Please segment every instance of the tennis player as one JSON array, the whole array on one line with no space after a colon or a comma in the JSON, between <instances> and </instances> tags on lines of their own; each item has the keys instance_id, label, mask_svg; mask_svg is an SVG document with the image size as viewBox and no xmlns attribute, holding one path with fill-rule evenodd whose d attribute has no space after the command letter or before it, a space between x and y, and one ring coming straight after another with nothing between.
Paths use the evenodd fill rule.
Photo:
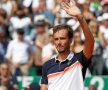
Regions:
<instances>
[{"instance_id":1,"label":"tennis player","mask_svg":"<svg viewBox=\"0 0 108 90\"><path fill-rule=\"evenodd\" d=\"M53 28L53 33L54 43L58 52L58 55L53 58L45 63L43 66L42 74L41 85L41 90L84 90L84 83L83 83L85 76L86 70L88 66L92 56L94 45L94 39L91 33L83 16L81 13L80 9L77 7L74 1L71 1L71 5L70 3L63 2L62 5L62 9L66 11L68 15L76 17L76 18L80 23L82 29L85 37L85 41L83 50L82 51L78 53L74 53L70 51L70 45L72 41L73 36L73 32L70 26L66 25L58 25Z\"/></svg>"}]
</instances>

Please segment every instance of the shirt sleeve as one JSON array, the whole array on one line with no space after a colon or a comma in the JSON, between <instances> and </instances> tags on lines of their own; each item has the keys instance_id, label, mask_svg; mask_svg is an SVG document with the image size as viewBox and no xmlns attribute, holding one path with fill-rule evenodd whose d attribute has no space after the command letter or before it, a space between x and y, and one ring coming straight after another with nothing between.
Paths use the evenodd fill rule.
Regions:
<instances>
[{"instance_id":1,"label":"shirt sleeve","mask_svg":"<svg viewBox=\"0 0 108 90\"><path fill-rule=\"evenodd\" d=\"M78 52L78 59L82 66L84 67L88 67L91 62L91 58L88 60L84 54L82 50L79 54Z\"/></svg>"},{"instance_id":2,"label":"shirt sleeve","mask_svg":"<svg viewBox=\"0 0 108 90\"><path fill-rule=\"evenodd\" d=\"M42 75L41 84L48 84L47 71L47 64L45 63L42 68Z\"/></svg>"},{"instance_id":3,"label":"shirt sleeve","mask_svg":"<svg viewBox=\"0 0 108 90\"><path fill-rule=\"evenodd\" d=\"M78 57L77 55L78 60L81 64L82 65L82 69L83 81L85 78L85 76L87 68L91 62L91 58L88 60L84 54L82 50L79 54L78 52Z\"/></svg>"},{"instance_id":4,"label":"shirt sleeve","mask_svg":"<svg viewBox=\"0 0 108 90\"><path fill-rule=\"evenodd\" d=\"M13 46L11 42L10 42L8 46L7 51L5 57L6 59L10 59L12 55Z\"/></svg>"}]
</instances>

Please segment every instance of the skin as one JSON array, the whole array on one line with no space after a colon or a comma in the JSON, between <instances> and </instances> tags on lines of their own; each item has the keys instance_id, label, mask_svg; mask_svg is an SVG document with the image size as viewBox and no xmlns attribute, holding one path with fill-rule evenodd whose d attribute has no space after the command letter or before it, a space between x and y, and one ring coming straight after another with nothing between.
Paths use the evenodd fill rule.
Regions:
<instances>
[{"instance_id":1,"label":"skin","mask_svg":"<svg viewBox=\"0 0 108 90\"><path fill-rule=\"evenodd\" d=\"M82 18L81 12L79 8L76 6L74 1L71 1L72 5L68 4L70 3L63 2L62 5L62 9L65 10L68 15L76 17L76 18L79 22L82 28L85 38L85 42L84 46L83 51L84 54L88 61L92 55L94 46L94 40L93 36L90 31L84 18ZM58 32L54 33L54 42L57 49L59 53L58 58L58 60L62 61L63 60L67 57L70 51L70 44L72 39L70 39L68 38L66 30L62 29L64 30L59 30ZM47 85L43 84L41 86L41 90L48 90Z\"/></svg>"},{"instance_id":2,"label":"skin","mask_svg":"<svg viewBox=\"0 0 108 90\"><path fill-rule=\"evenodd\" d=\"M69 39L68 35L68 31L64 29L60 29L62 30L56 32L55 34L54 32L54 43L58 52L59 52L58 59L59 60L61 61L65 59L70 52L70 44L72 40L73 39Z\"/></svg>"},{"instance_id":3,"label":"skin","mask_svg":"<svg viewBox=\"0 0 108 90\"><path fill-rule=\"evenodd\" d=\"M95 85L91 85L89 88L89 90L97 90L96 86Z\"/></svg>"},{"instance_id":4,"label":"skin","mask_svg":"<svg viewBox=\"0 0 108 90\"><path fill-rule=\"evenodd\" d=\"M10 75L9 70L9 66L6 64L2 64L1 67L1 77L8 77Z\"/></svg>"},{"instance_id":5,"label":"skin","mask_svg":"<svg viewBox=\"0 0 108 90\"><path fill-rule=\"evenodd\" d=\"M2 85L8 85L6 84L10 82L9 79L10 75L11 75L8 64L1 64L0 70L1 72L0 71L1 75L2 81L1 80ZM18 89L17 85L13 85L13 90L18 90Z\"/></svg>"},{"instance_id":6,"label":"skin","mask_svg":"<svg viewBox=\"0 0 108 90\"><path fill-rule=\"evenodd\" d=\"M79 32L74 32L74 38L73 36L74 40L74 43L71 48L74 53L77 53L83 50L83 45L81 39L81 33Z\"/></svg>"},{"instance_id":7,"label":"skin","mask_svg":"<svg viewBox=\"0 0 108 90\"><path fill-rule=\"evenodd\" d=\"M24 37L24 35L17 34L18 38L19 39L17 40L22 42Z\"/></svg>"}]
</instances>

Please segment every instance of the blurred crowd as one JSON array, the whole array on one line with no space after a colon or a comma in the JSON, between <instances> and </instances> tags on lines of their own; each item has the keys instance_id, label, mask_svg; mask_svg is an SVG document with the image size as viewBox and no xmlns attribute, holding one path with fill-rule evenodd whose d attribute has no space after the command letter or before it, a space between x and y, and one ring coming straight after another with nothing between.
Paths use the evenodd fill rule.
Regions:
<instances>
[{"instance_id":1,"label":"blurred crowd","mask_svg":"<svg viewBox=\"0 0 108 90\"><path fill-rule=\"evenodd\" d=\"M85 39L79 24L75 17L68 16L61 8L61 4L62 0L0 0L0 85L5 85L8 89L9 90L18 90L16 77L19 76L28 76L32 74L30 72L31 68L35 68L33 72L37 75L41 76L42 66L44 63L58 53L55 47L54 46L53 37L53 33L52 29L55 25L62 24L67 24L71 26L74 32L74 35L70 50L71 50L75 53L76 53L80 52L83 48L84 43ZM88 69L88 74L91 75L108 75L108 0L76 0L76 2L77 6L81 9L82 13L82 14L85 18L90 29L93 35L95 40L93 57L92 60L91 64ZM4 90L8 90L6 89L1 89Z\"/></svg>"}]
</instances>

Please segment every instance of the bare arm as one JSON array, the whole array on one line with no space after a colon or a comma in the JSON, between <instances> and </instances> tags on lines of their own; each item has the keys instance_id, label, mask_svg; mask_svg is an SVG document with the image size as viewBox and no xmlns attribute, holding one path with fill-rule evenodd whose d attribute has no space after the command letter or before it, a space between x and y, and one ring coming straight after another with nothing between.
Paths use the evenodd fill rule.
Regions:
<instances>
[{"instance_id":1,"label":"bare arm","mask_svg":"<svg viewBox=\"0 0 108 90\"><path fill-rule=\"evenodd\" d=\"M94 39L92 33L91 33L85 20L82 15L77 15L79 16L76 16L78 20L79 21L83 31L85 37L85 41L84 45L83 52L87 59L89 59L92 55L94 47Z\"/></svg>"},{"instance_id":2,"label":"bare arm","mask_svg":"<svg viewBox=\"0 0 108 90\"><path fill-rule=\"evenodd\" d=\"M47 85L43 84L41 84L41 89L39 90L48 90Z\"/></svg>"},{"instance_id":3,"label":"bare arm","mask_svg":"<svg viewBox=\"0 0 108 90\"><path fill-rule=\"evenodd\" d=\"M90 31L85 20L81 14L81 11L80 10L76 5L74 0L72 0L70 4L68 3L64 3L63 2L62 7L67 13L68 14L71 16L73 16L77 18L80 23L82 29L85 37L85 42L83 52L87 59L88 59L92 56L94 45L94 40L93 36Z\"/></svg>"}]
</instances>

